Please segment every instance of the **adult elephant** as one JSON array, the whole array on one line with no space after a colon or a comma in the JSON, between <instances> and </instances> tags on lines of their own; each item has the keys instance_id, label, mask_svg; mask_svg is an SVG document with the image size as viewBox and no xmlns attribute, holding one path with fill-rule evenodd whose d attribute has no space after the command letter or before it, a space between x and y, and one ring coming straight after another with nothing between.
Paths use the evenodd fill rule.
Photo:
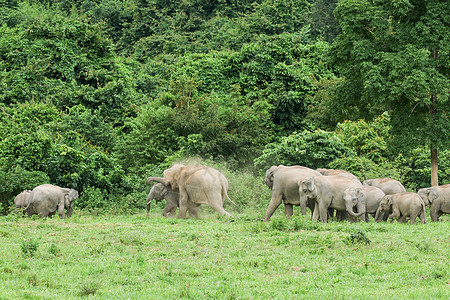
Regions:
<instances>
[{"instance_id":1,"label":"adult elephant","mask_svg":"<svg viewBox=\"0 0 450 300\"><path fill-rule=\"evenodd\" d=\"M331 176L338 175L354 179L359 180L355 175L347 171L339 169L333 169L319 168L315 170L317 171L323 175L326 176Z\"/></svg>"},{"instance_id":2,"label":"adult elephant","mask_svg":"<svg viewBox=\"0 0 450 300\"><path fill-rule=\"evenodd\" d=\"M15 197L14 201L15 207L17 211L25 209L28 206L29 202L29 197L31 193L31 190L23 190L22 192Z\"/></svg>"},{"instance_id":3,"label":"adult elephant","mask_svg":"<svg viewBox=\"0 0 450 300\"><path fill-rule=\"evenodd\" d=\"M168 217L174 217L176 211L179 206L179 192L176 190L172 190L170 186L166 186L161 183L156 183L151 189L147 198L147 209L146 211L148 217L149 213L150 207L152 199L155 199L156 203L161 202L164 198L166 201L166 205L162 212L163 216ZM195 204L188 208L189 216L192 217L198 218L198 212L200 204Z\"/></svg>"},{"instance_id":4,"label":"adult elephant","mask_svg":"<svg viewBox=\"0 0 450 300\"><path fill-rule=\"evenodd\" d=\"M67 217L71 217L73 210L73 206L72 206L74 199L78 198L78 191L49 184L44 184L34 188L30 194L29 199L29 204L25 210L29 216L37 214L42 218L49 216L53 216L57 210L60 218L66 218L65 209L67 209Z\"/></svg>"},{"instance_id":5,"label":"adult elephant","mask_svg":"<svg viewBox=\"0 0 450 300\"><path fill-rule=\"evenodd\" d=\"M362 186L359 180L337 175L331 176L307 177L298 181L298 186L300 197L300 206L305 206L308 199L314 199L318 207L314 209L316 211L313 215L313 220L316 220L318 216L322 222L327 222L329 208L334 209L337 211L346 211L351 215L357 217L364 213L354 213L351 208L348 212L344 198L344 191L348 188L357 188Z\"/></svg>"},{"instance_id":6,"label":"adult elephant","mask_svg":"<svg viewBox=\"0 0 450 300\"><path fill-rule=\"evenodd\" d=\"M385 178L368 179L363 182L363 185L368 186L372 186L380 188L386 195L394 194L404 192L406 192L406 190L402 184L398 181L391 178Z\"/></svg>"},{"instance_id":7,"label":"adult elephant","mask_svg":"<svg viewBox=\"0 0 450 300\"><path fill-rule=\"evenodd\" d=\"M368 223L369 219L368 215L370 214L374 217L378 209L379 205L385 194L382 190L376 187L368 186L364 186L360 187L356 187L348 188L344 191L344 198L347 212L351 215L354 216L358 213L363 213L360 219ZM358 209L356 214L352 209L356 207ZM386 214L386 221L388 215Z\"/></svg>"},{"instance_id":8,"label":"adult elephant","mask_svg":"<svg viewBox=\"0 0 450 300\"><path fill-rule=\"evenodd\" d=\"M430 217L433 222L439 221L440 216L445 213L446 214L450 214L450 184L446 184L448 185L444 185L420 189L417 194L425 201L425 205L430 204Z\"/></svg>"},{"instance_id":9,"label":"adult elephant","mask_svg":"<svg viewBox=\"0 0 450 300\"><path fill-rule=\"evenodd\" d=\"M225 197L229 198L227 194L228 186L228 182L224 175L217 170L213 168L201 165L190 165L176 164L163 172L164 177L148 177L146 182L149 184L154 181L161 183L165 186L169 187L173 190L178 190L179 194L179 218L186 218L186 213L189 208L194 208L202 204L207 204L222 215L231 216L223 207Z\"/></svg>"},{"instance_id":10,"label":"adult elephant","mask_svg":"<svg viewBox=\"0 0 450 300\"><path fill-rule=\"evenodd\" d=\"M411 222L409 223L414 224L417 217L419 217L422 223L425 224L425 203L417 193L408 192L396 193L398 194L386 195L384 196L377 211L377 215L381 212L392 212L389 216L392 222L396 217L399 223L403 223L406 222L406 218L409 217Z\"/></svg>"},{"instance_id":11,"label":"adult elephant","mask_svg":"<svg viewBox=\"0 0 450 300\"><path fill-rule=\"evenodd\" d=\"M268 207L266 211L264 221L269 221L272 215L282 202L284 202L285 213L286 217L291 217L293 214L293 205L300 205L298 183L300 179L310 176L322 176L317 171L303 166L288 166L280 165L278 166L273 166L266 171L265 179L265 183L272 191L272 196ZM306 207L310 208L313 213L314 209L314 201L306 201L304 207L301 208L303 216L306 214Z\"/></svg>"}]
</instances>

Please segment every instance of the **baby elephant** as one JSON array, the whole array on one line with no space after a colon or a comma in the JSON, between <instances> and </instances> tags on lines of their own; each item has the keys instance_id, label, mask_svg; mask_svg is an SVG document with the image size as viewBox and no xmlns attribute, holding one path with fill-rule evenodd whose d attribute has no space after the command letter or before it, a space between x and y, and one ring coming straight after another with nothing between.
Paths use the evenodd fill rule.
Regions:
<instances>
[{"instance_id":1,"label":"baby elephant","mask_svg":"<svg viewBox=\"0 0 450 300\"><path fill-rule=\"evenodd\" d=\"M29 197L31 193L31 190L24 190L14 198L14 203L17 211L23 211L24 213L24 209L29 205Z\"/></svg>"},{"instance_id":2,"label":"baby elephant","mask_svg":"<svg viewBox=\"0 0 450 300\"><path fill-rule=\"evenodd\" d=\"M388 216L392 223L394 218L398 218L398 222L402 223L406 222L406 218L409 217L410 219L410 223L414 224L417 217L419 217L422 224L425 224L425 204L418 194L410 192L403 192L400 193L389 195L384 196L380 203L377 213L382 213L392 211L392 213Z\"/></svg>"},{"instance_id":3,"label":"baby elephant","mask_svg":"<svg viewBox=\"0 0 450 300\"><path fill-rule=\"evenodd\" d=\"M162 212L164 217L174 217L176 211L179 206L179 194L177 190L173 190L168 186L166 186L161 183L156 183L151 189L147 198L147 208L146 212L148 217L149 215L150 206L152 200L155 199L156 203L161 202L164 198L166 201L166 205ZM192 207L188 207L188 212L190 217L198 218L199 205L193 205Z\"/></svg>"}]
</instances>

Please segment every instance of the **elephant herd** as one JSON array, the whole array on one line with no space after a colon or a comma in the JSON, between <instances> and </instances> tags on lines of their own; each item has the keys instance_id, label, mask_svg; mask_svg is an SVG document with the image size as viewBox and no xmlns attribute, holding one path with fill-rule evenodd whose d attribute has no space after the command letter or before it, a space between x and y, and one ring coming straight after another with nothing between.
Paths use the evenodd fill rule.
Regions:
<instances>
[{"instance_id":1,"label":"elephant herd","mask_svg":"<svg viewBox=\"0 0 450 300\"><path fill-rule=\"evenodd\" d=\"M281 165L271 167L266 171L265 182L268 187L272 189L272 196L264 220L268 221L278 206L283 202L285 207L285 213L288 218L293 215L293 205L300 206L304 216L308 207L311 211L311 219L325 222L336 213L337 218L353 221L357 218L367 222L369 214L373 216L377 222L397 219L400 223L409 220L412 225L418 216L421 222L425 224L425 207L430 205L430 216L432 221L438 221L440 216L444 213L450 213L450 184L420 189L418 193L406 192L405 188L399 181L389 178L368 179L362 183L352 174L344 170L324 169L315 170L300 166L285 166Z\"/></svg>"},{"instance_id":2,"label":"elephant herd","mask_svg":"<svg viewBox=\"0 0 450 300\"><path fill-rule=\"evenodd\" d=\"M450 185L446 185L420 189L417 193L407 192L399 181L389 178L368 179L361 183L358 178L349 172L343 170L325 169L314 170L303 166L273 166L266 171L265 183L272 191L272 196L265 214L264 220L268 222L276 209L283 203L286 217L293 216L293 206L300 206L303 215L307 214L307 208L311 209L311 219L326 222L336 213L336 217L341 220L346 219L352 221L359 219L368 222L370 214L374 217L377 222L397 219L400 223L409 220L413 225L417 217L425 224L425 207L430 205L431 221L437 221L443 213L450 213ZM147 183L157 182L152 188L147 199L147 216L153 198L156 202L166 199L166 206L163 210L163 215L167 217L174 216L176 209L180 209L178 217L185 218L188 210L191 217L198 217L198 209L201 204L207 204L223 215L232 216L222 208L227 196L228 182L224 175L212 168L200 165L192 166L177 164L163 172L164 177L148 177Z\"/></svg>"},{"instance_id":3,"label":"elephant herd","mask_svg":"<svg viewBox=\"0 0 450 300\"><path fill-rule=\"evenodd\" d=\"M334 216L339 220L355 221L359 219L368 222L370 214L377 222L397 219L400 223L409 221L413 225L417 217L425 224L425 207L430 205L430 216L432 221L438 221L441 215L450 213L450 184L420 189L417 193L407 192L399 181L389 178L368 179L361 183L358 178L349 172L343 170L325 169L314 170L303 166L280 166L273 166L266 171L265 183L273 192L263 220L268 222L276 209L284 202L286 218L293 215L293 206L300 206L303 215L310 209L311 219L326 222ZM178 209L178 218L186 218L186 212L191 217L197 218L200 205L205 203L222 215L231 216L223 207L226 198L234 204L228 195L228 182L225 176L216 169L198 164L194 165L175 164L163 172L163 177L148 177L146 181L149 185L155 182L147 198L147 216L153 199L157 202L166 199L166 205L162 212L165 217L173 217ZM72 203L78 196L78 191L47 184L43 184L31 190L25 190L16 197L14 202L17 209L22 209L29 216L37 214L41 217L53 216L57 211L61 218L65 218L65 209L69 218L73 210Z\"/></svg>"},{"instance_id":4,"label":"elephant herd","mask_svg":"<svg viewBox=\"0 0 450 300\"><path fill-rule=\"evenodd\" d=\"M29 216L38 215L42 218L47 217L51 217L58 211L59 218L65 218L67 209L67 217L71 217L73 210L73 202L78 196L78 191L74 190L75 189L63 188L49 184L44 184L36 187L32 190L25 190L15 197L14 202L16 209L21 210Z\"/></svg>"}]
</instances>

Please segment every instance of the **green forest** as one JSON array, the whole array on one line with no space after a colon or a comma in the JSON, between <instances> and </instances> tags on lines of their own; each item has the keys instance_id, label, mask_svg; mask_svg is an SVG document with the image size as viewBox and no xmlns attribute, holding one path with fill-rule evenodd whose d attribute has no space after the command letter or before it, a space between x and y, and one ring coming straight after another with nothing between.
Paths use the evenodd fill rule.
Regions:
<instances>
[{"instance_id":1,"label":"green forest","mask_svg":"<svg viewBox=\"0 0 450 300\"><path fill-rule=\"evenodd\" d=\"M450 2L446 0L256 0L147 0L0 0L0 213L8 214L18 193L44 183L50 183L79 190L80 196L74 204L78 210L128 212L145 209L145 199L150 187L144 181L149 176L158 176L175 162L193 160L220 169L230 181L230 197L242 207L251 207L261 214L271 198L263 181L265 170L273 165L300 165L312 168L331 168L348 170L360 179L390 177L401 181L408 190L450 183L450 123L449 119L450 69Z\"/></svg>"}]
</instances>

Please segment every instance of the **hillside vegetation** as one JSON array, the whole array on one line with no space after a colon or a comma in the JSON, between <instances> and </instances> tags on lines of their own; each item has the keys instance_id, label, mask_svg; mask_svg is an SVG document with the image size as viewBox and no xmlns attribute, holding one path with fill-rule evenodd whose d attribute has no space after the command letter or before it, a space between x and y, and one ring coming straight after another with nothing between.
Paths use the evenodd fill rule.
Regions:
<instances>
[{"instance_id":1,"label":"hillside vegetation","mask_svg":"<svg viewBox=\"0 0 450 300\"><path fill-rule=\"evenodd\" d=\"M267 188L261 184L264 172L269 166L278 164L347 169L362 179L385 176L400 180L410 190L430 186L431 161L438 165L439 184L450 183L450 161L448 103L449 80L448 71L448 1L403 1L396 7L384 2L311 0L203 1L79 0L17 0L0 2L0 212L8 214L14 195L45 182L76 189L81 193L74 206L92 212L106 211L125 212L145 209L146 176L158 176L174 162L193 158L220 169L230 180L230 194L238 198L243 210L261 211L267 203Z\"/></svg>"}]
</instances>

